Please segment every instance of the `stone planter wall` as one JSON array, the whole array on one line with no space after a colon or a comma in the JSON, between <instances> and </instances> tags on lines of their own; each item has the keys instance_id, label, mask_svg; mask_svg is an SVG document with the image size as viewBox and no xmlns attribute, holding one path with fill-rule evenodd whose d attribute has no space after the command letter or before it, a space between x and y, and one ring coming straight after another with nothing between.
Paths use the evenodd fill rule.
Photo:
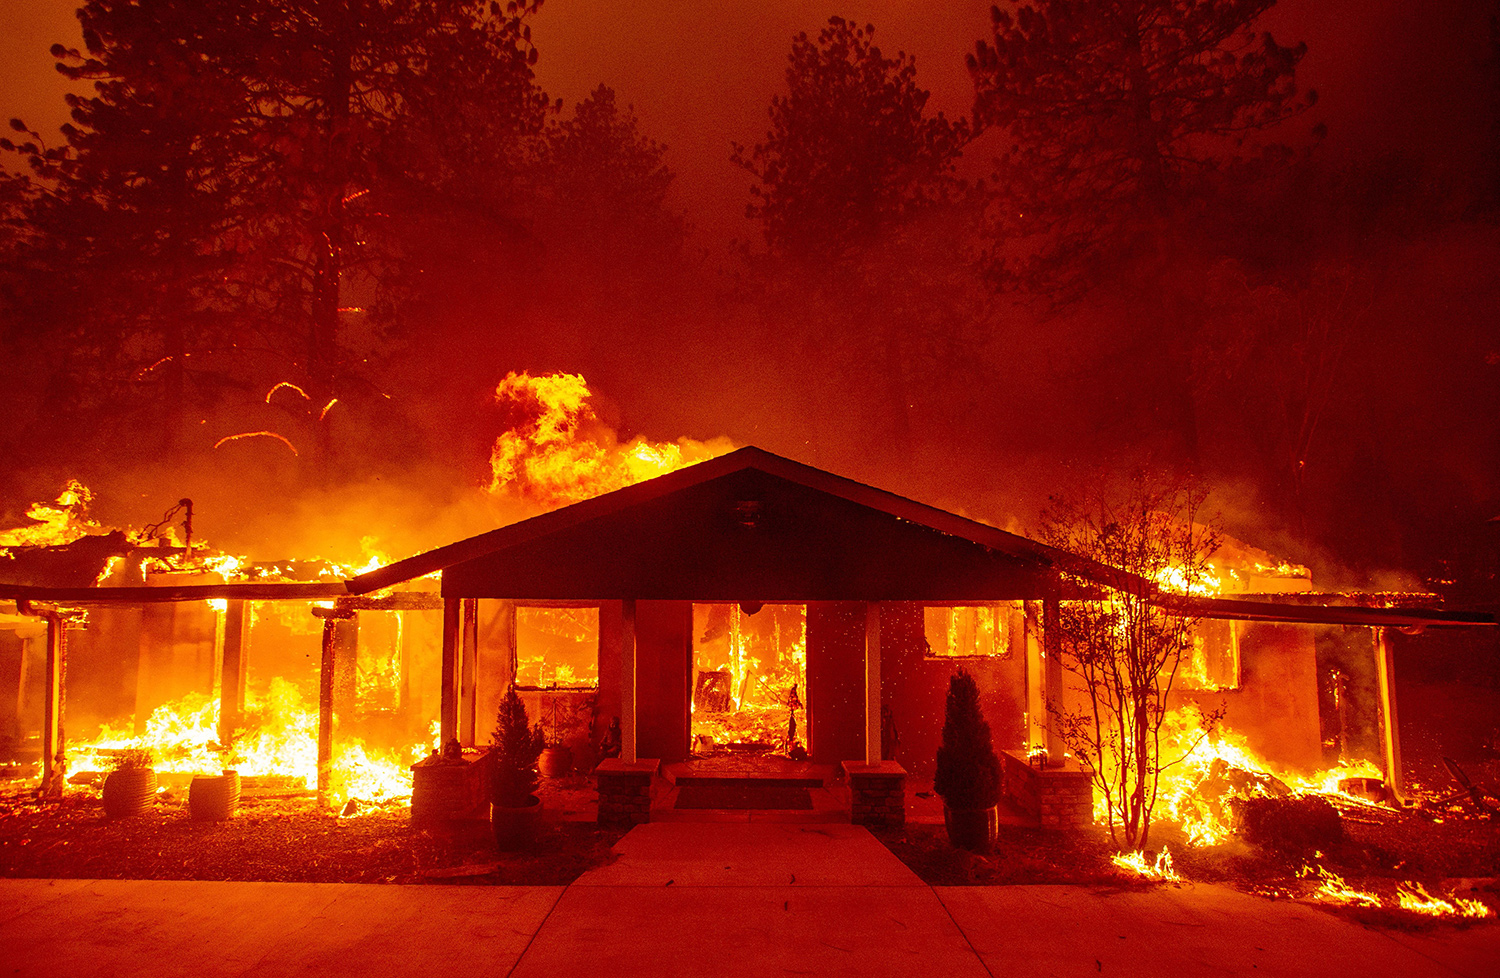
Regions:
<instances>
[{"instance_id":1,"label":"stone planter wall","mask_svg":"<svg viewBox=\"0 0 1500 978\"><path fill-rule=\"evenodd\" d=\"M1075 761L1067 760L1061 765L1038 768L1029 763L1025 755L1018 752L1002 751L1000 755L1002 770L1002 795L1011 806L1035 818L1042 827L1048 829L1068 829L1086 826L1093 822L1093 790L1091 772L1080 767Z\"/></svg>"},{"instance_id":2,"label":"stone planter wall","mask_svg":"<svg viewBox=\"0 0 1500 978\"><path fill-rule=\"evenodd\" d=\"M595 770L599 796L597 820L600 825L622 825L643 824L650 821L653 782L661 763L656 759L642 759L628 763L617 758L610 758L601 762Z\"/></svg>"},{"instance_id":3,"label":"stone planter wall","mask_svg":"<svg viewBox=\"0 0 1500 978\"><path fill-rule=\"evenodd\" d=\"M899 828L905 825L905 770L895 761L885 761L873 765L862 762L845 761L841 764L849 780L851 803L851 823L879 828Z\"/></svg>"},{"instance_id":4,"label":"stone planter wall","mask_svg":"<svg viewBox=\"0 0 1500 978\"><path fill-rule=\"evenodd\" d=\"M411 816L413 825L425 827L439 826L455 822L488 820L491 795L491 762L488 752L465 750L460 758L446 758L436 754L412 765L413 785Z\"/></svg>"}]
</instances>

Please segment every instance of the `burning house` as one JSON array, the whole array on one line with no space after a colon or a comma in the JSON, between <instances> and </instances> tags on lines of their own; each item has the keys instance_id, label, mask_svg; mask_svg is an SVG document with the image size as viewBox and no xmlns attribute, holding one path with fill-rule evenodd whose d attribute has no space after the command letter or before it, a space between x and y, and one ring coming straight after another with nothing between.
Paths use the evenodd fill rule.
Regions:
<instances>
[{"instance_id":1,"label":"burning house","mask_svg":"<svg viewBox=\"0 0 1500 978\"><path fill-rule=\"evenodd\" d=\"M182 763L214 768L221 757L268 776L294 769L332 801L409 794L406 766L439 743L482 748L501 697L515 683L553 745L568 747L599 778L601 819L644 820L652 781L680 777L716 757L730 757L745 776L789 771L820 781L848 778L857 822L899 823L906 773L927 776L939 741L947 680L962 666L979 681L1012 798L1047 824L1068 825L1092 817L1091 782L1066 755L1054 716L1077 692L1065 679L1054 626L1060 605L1087 587L1122 588L1142 583L1100 563L754 448L744 448L384 566L313 577L287 565L254 580L244 567L230 580L182 571L66 587L11 584L0 590L17 610L0 622L22 651L12 662L19 729L39 686L27 673L44 660L40 756L48 778L61 777L64 649L70 718L91 702L90 686L116 689L115 715L135 715L138 735L166 703L198 703L201 753ZM1325 763L1313 625L1338 626L1363 634L1380 676L1381 768L1360 769L1400 790L1400 763L1386 628L1493 623L1491 619L1424 608L1370 607L1313 593L1305 572L1240 546L1221 557L1214 594L1159 592L1164 607L1204 622L1170 705L1186 727L1196 712L1221 711L1228 735L1184 767L1199 778L1215 756L1316 782ZM267 703L248 696L245 676L278 677L296 666L318 689L315 706L296 701L284 685ZM388 745L378 758L362 740ZM123 565L142 567L140 547Z\"/></svg>"}]
</instances>

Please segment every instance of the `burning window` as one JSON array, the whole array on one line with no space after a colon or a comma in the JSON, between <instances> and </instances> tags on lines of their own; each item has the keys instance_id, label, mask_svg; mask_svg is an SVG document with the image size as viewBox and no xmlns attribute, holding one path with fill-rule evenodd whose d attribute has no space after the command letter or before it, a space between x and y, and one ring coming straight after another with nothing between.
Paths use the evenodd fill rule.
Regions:
<instances>
[{"instance_id":1,"label":"burning window","mask_svg":"<svg viewBox=\"0 0 1500 978\"><path fill-rule=\"evenodd\" d=\"M806 754L806 717L803 704L806 691L806 606L798 604L693 604L693 679L691 709L691 730L694 755L701 756L727 751L786 755L798 760Z\"/></svg>"},{"instance_id":2,"label":"burning window","mask_svg":"<svg viewBox=\"0 0 1500 978\"><path fill-rule=\"evenodd\" d=\"M516 651L517 661L516 682L518 686L534 688L596 688L598 684L599 637L599 611L597 607L566 608L546 607L517 607L516 612Z\"/></svg>"},{"instance_id":3,"label":"burning window","mask_svg":"<svg viewBox=\"0 0 1500 978\"><path fill-rule=\"evenodd\" d=\"M1177 682L1180 688L1187 690L1213 690L1236 689L1240 687L1240 660L1238 623L1230 620L1204 620L1194 630L1192 650L1183 657L1178 669Z\"/></svg>"},{"instance_id":4,"label":"burning window","mask_svg":"<svg viewBox=\"0 0 1500 978\"><path fill-rule=\"evenodd\" d=\"M929 656L939 658L962 657L992 657L1009 658L1015 649L1023 647L1024 612L1021 602L1001 602L993 604L924 608L924 627Z\"/></svg>"}]
</instances>

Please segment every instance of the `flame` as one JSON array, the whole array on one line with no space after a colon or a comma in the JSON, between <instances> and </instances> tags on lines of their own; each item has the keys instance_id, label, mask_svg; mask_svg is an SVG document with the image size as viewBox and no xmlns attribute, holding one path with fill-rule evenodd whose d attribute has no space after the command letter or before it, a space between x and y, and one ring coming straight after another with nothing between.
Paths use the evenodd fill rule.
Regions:
<instances>
[{"instance_id":1,"label":"flame","mask_svg":"<svg viewBox=\"0 0 1500 978\"><path fill-rule=\"evenodd\" d=\"M223 577L226 582L240 576L247 562L244 557L227 554L202 557L200 562L206 569Z\"/></svg>"},{"instance_id":2,"label":"flame","mask_svg":"<svg viewBox=\"0 0 1500 978\"><path fill-rule=\"evenodd\" d=\"M494 442L491 459L492 479L488 488L492 494L514 493L552 508L606 493L729 451L731 446L722 438L706 444L684 438L675 443L654 443L641 436L621 445L613 431L601 424L590 402L592 395L582 375L561 373L534 377L528 374L511 372L496 386L496 402L510 408L519 419Z\"/></svg>"},{"instance_id":3,"label":"flame","mask_svg":"<svg viewBox=\"0 0 1500 978\"><path fill-rule=\"evenodd\" d=\"M278 776L300 779L307 788L317 784L317 710L308 708L295 685L279 678L271 680L264 692L247 694L242 735L226 749L218 740L219 697L195 692L153 710L140 737L125 729L104 726L95 741L77 748L76 767L82 771L104 771L111 753L137 747L151 750L157 771L207 775L231 767L245 776ZM331 798L337 805L351 799L375 803L409 803L411 788L410 764L426 755L431 747L424 743L401 750L380 750L347 735L338 735Z\"/></svg>"},{"instance_id":4,"label":"flame","mask_svg":"<svg viewBox=\"0 0 1500 978\"><path fill-rule=\"evenodd\" d=\"M1317 866L1305 866L1299 875L1306 877L1316 877L1321 883L1312 895L1314 899L1324 902L1352 906L1379 908L1382 904L1380 898L1374 894L1356 889L1347 884L1341 876L1319 865Z\"/></svg>"},{"instance_id":5,"label":"flame","mask_svg":"<svg viewBox=\"0 0 1500 978\"><path fill-rule=\"evenodd\" d=\"M212 447L216 449L229 442L252 437L268 437L280 441L296 456L300 455L294 445L287 438L277 433L263 430L261 431L244 432L224 437L217 441Z\"/></svg>"},{"instance_id":6,"label":"flame","mask_svg":"<svg viewBox=\"0 0 1500 978\"><path fill-rule=\"evenodd\" d=\"M800 609L795 620L787 619L785 632L779 611L786 612L787 606L768 605L754 617L745 615L738 605L695 605L694 630L696 635L694 657L696 673L713 672L728 673L727 709L720 710L695 702L691 704L691 727L696 753L710 753L716 749L765 745L774 750L805 746L805 714L802 704L806 673L806 620ZM795 718L797 725L795 737L788 740L789 720Z\"/></svg>"},{"instance_id":7,"label":"flame","mask_svg":"<svg viewBox=\"0 0 1500 978\"><path fill-rule=\"evenodd\" d=\"M1455 897L1448 899L1433 896L1418 882L1406 882L1399 886L1397 892L1399 906L1406 911L1433 916L1459 916L1467 918L1483 918L1493 915L1494 911L1481 901Z\"/></svg>"},{"instance_id":8,"label":"flame","mask_svg":"<svg viewBox=\"0 0 1500 978\"><path fill-rule=\"evenodd\" d=\"M1256 755L1241 734L1221 728L1205 729L1206 723L1197 706L1189 704L1170 711L1162 724L1160 755L1164 768L1159 779L1157 809L1160 817L1180 827L1192 845L1217 845L1231 837L1230 800L1235 797L1264 796L1277 793L1338 795L1342 803L1369 804L1366 800L1338 791L1338 781L1354 777L1382 777L1382 773L1369 760L1346 763L1308 775L1278 768ZM1107 817L1102 797L1096 799L1095 820L1103 823Z\"/></svg>"},{"instance_id":9,"label":"flame","mask_svg":"<svg viewBox=\"0 0 1500 978\"><path fill-rule=\"evenodd\" d=\"M87 518L87 508L93 499L93 492L78 480L70 480L53 503L35 502L27 510L27 517L36 522L32 525L0 531L0 547L29 546L55 546L71 543L103 528Z\"/></svg>"},{"instance_id":10,"label":"flame","mask_svg":"<svg viewBox=\"0 0 1500 978\"><path fill-rule=\"evenodd\" d=\"M1166 882L1181 882L1181 878L1174 868L1168 847L1164 846L1154 860L1149 860L1143 851L1134 851L1123 853L1118 853L1111 857L1111 861L1118 867L1148 879Z\"/></svg>"},{"instance_id":11,"label":"flame","mask_svg":"<svg viewBox=\"0 0 1500 978\"><path fill-rule=\"evenodd\" d=\"M1156 575L1156 583L1163 588L1178 594L1201 596L1215 596L1221 592L1223 585L1222 576L1210 565L1206 564L1201 568L1192 568L1182 565L1173 565L1162 568Z\"/></svg>"},{"instance_id":12,"label":"flame","mask_svg":"<svg viewBox=\"0 0 1500 978\"><path fill-rule=\"evenodd\" d=\"M299 386L290 382L280 382L272 387L267 393L265 397L265 402L269 405L274 394L279 390L284 388L292 391L299 395L305 400L311 400L308 394Z\"/></svg>"}]
</instances>

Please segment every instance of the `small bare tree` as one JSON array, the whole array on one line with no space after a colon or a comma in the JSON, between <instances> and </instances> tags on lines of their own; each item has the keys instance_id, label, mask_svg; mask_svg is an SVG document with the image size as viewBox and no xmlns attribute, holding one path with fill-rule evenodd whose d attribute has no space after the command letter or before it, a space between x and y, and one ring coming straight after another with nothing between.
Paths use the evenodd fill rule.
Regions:
<instances>
[{"instance_id":1,"label":"small bare tree","mask_svg":"<svg viewBox=\"0 0 1500 978\"><path fill-rule=\"evenodd\" d=\"M1159 591L1204 595L1215 589L1208 559L1220 544L1219 530L1198 522L1206 492L1195 484L1139 474L1118 490L1102 482L1075 500L1054 499L1043 517L1042 536L1047 543L1128 573L1136 583L1116 589L1076 579L1084 596L1060 602L1058 624L1062 666L1078 680L1071 690L1081 695L1054 701L1050 709L1064 743L1079 761L1092 769L1095 786L1105 802L1111 837L1138 851L1147 847L1161 772L1182 759L1162 756L1162 729L1167 701L1184 656L1192 651L1198 619L1163 609ZM1210 725L1222 718L1222 711L1206 716Z\"/></svg>"}]
</instances>

